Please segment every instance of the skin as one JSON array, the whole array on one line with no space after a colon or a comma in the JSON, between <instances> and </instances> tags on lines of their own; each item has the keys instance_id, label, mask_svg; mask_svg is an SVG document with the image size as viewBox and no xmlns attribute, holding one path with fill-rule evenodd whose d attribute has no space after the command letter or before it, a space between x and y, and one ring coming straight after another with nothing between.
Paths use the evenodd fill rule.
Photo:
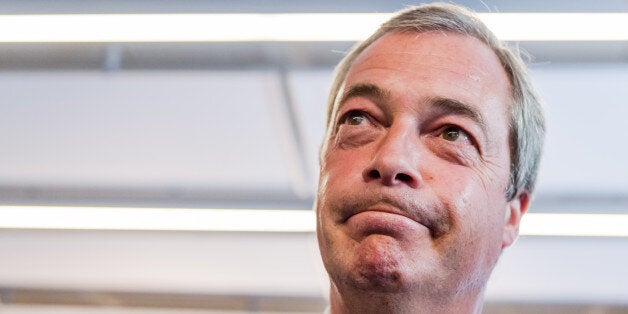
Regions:
<instances>
[{"instance_id":1,"label":"skin","mask_svg":"<svg viewBox=\"0 0 628 314\"><path fill-rule=\"evenodd\" d=\"M390 33L377 40L358 57L351 67L342 90L342 98L334 112L321 153L321 168L317 202L317 232L322 259L331 279L330 301L332 313L477 313L481 311L484 286L502 250L513 242L517 236L520 218L528 206L528 192L519 193L513 200L506 199L509 171L508 111L511 103L509 80L492 50L473 37L443 32Z\"/></svg>"}]
</instances>

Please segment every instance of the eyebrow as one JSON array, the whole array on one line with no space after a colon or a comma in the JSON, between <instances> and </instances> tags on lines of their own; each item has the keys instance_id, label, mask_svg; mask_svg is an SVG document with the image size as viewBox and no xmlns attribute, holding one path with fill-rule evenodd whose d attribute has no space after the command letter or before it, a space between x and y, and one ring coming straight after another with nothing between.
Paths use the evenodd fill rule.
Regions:
<instances>
[{"instance_id":1,"label":"eyebrow","mask_svg":"<svg viewBox=\"0 0 628 314\"><path fill-rule=\"evenodd\" d=\"M441 111L446 114L453 114L465 117L475 122L486 132L486 124L482 114L472 106L452 98L442 97L431 97L426 102L433 108ZM364 83L351 86L347 92L342 97L339 103L338 110L343 106L345 102L352 98L359 97L363 97L368 98L379 104L386 104L392 97L391 92L381 88L373 84Z\"/></svg>"},{"instance_id":2,"label":"eyebrow","mask_svg":"<svg viewBox=\"0 0 628 314\"><path fill-rule=\"evenodd\" d=\"M480 125L483 130L486 130L486 124L484 119L482 115L478 110L473 107L469 105L454 99L442 97L435 97L428 100L428 103L433 107L446 113L458 115L463 116L470 119Z\"/></svg>"},{"instance_id":3,"label":"eyebrow","mask_svg":"<svg viewBox=\"0 0 628 314\"><path fill-rule=\"evenodd\" d=\"M372 100L377 103L385 103L391 99L391 93L373 84L360 84L351 86L349 90L343 95L339 104L339 108L342 107L345 102L352 98L359 97L363 97L368 98Z\"/></svg>"}]
</instances>

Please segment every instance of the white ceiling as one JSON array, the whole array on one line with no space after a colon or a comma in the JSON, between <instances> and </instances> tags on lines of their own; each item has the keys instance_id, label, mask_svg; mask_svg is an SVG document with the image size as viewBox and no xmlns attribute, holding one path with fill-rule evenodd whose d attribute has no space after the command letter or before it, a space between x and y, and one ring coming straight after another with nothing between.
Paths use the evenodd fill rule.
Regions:
<instances>
[{"instance_id":1,"label":"white ceiling","mask_svg":"<svg viewBox=\"0 0 628 314\"><path fill-rule=\"evenodd\" d=\"M310 209L316 183L318 147L323 129L325 100L333 66L352 43L131 43L127 44L0 44L0 147L0 199L3 204L264 208ZM170 233L58 232L0 230L0 251L10 258L0 259L0 287L137 290L183 293L256 294L272 292L285 295L321 296L325 285L311 234ZM528 42L521 45L534 56L531 72L547 105L548 135L536 201L531 212L628 213L628 147L625 143L625 118L628 114L628 42ZM492 301L623 303L627 302L626 242L624 238L564 238L526 237L504 254L486 295ZM391 12L407 5L401 1L318 1L24 1L1 1L0 14L53 13L348 12ZM480 11L521 12L628 12L627 1L510 1L457 1Z\"/></svg>"},{"instance_id":2,"label":"white ceiling","mask_svg":"<svg viewBox=\"0 0 628 314\"><path fill-rule=\"evenodd\" d=\"M272 70L172 71L34 71L0 73L0 83L7 92L0 94L0 143L10 154L0 155L0 190L7 202L108 205L183 206L212 207L218 204L230 207L309 208L313 198L316 182L318 147L322 138L326 95L332 69L296 69L285 72ZM548 132L535 211L600 212L625 212L628 199L628 169L622 161L628 159L628 147L620 145L624 117L628 112L623 100L628 98L628 65L619 63L585 64L531 64L531 70L547 108Z\"/></svg>"}]
</instances>

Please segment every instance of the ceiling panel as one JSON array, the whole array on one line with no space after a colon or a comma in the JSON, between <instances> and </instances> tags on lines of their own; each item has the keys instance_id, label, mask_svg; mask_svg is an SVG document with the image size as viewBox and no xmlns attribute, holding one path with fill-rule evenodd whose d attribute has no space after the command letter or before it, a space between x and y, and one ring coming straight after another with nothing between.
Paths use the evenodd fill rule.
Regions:
<instances>
[{"instance_id":1,"label":"ceiling panel","mask_svg":"<svg viewBox=\"0 0 628 314\"><path fill-rule=\"evenodd\" d=\"M624 104L628 96L628 64L615 64L541 65L532 67L533 76L546 106L548 122L547 139L539 182L539 193L550 193L628 195L628 167L623 160L628 160L628 147L620 144L625 125L624 117L628 116L628 107Z\"/></svg>"},{"instance_id":2,"label":"ceiling panel","mask_svg":"<svg viewBox=\"0 0 628 314\"><path fill-rule=\"evenodd\" d=\"M64 186L86 188L157 188L175 190L253 191L292 194L290 147L294 144L283 142L287 130L281 128L280 118L273 112L280 112L283 100L277 96L277 76L268 72L153 72L117 73L89 72L45 73L5 73L0 74L0 85L4 91L0 96L0 144L7 153L0 155L0 184L12 186Z\"/></svg>"}]
</instances>

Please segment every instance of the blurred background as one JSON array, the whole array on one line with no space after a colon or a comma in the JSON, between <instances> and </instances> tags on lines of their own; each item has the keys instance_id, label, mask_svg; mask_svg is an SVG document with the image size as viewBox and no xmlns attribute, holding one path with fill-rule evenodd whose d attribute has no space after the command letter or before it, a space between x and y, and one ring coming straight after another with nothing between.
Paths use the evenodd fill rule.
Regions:
<instances>
[{"instance_id":1,"label":"blurred background","mask_svg":"<svg viewBox=\"0 0 628 314\"><path fill-rule=\"evenodd\" d=\"M359 37L378 25L357 30L356 35L344 35L341 30L359 26L356 13L391 13L417 1L162 1L8 0L0 2L0 289L0 313L320 313L325 308L328 285L315 242L312 206L317 178L317 153L323 130L325 104L333 68ZM502 257L487 288L485 313L628 313L628 150L625 119L628 115L628 1L475 1L453 1L483 13L585 13L566 20L555 14L546 25L542 16L509 17L495 23L495 31L512 26L512 32L502 36L530 54L529 67L548 111L548 134L536 198L522 226L522 237ZM121 19L92 30L94 14L157 14L164 20ZM351 13L336 25L334 17L299 15L266 36L253 37L269 23L302 13ZM55 24L68 28L60 34L77 33L77 39L45 37ZM174 19L172 14L232 14L182 18ZM60 15L55 23L40 19ZM148 34L134 34L135 29L149 29ZM71 18L86 15L86 23Z\"/></svg>"}]
</instances>

